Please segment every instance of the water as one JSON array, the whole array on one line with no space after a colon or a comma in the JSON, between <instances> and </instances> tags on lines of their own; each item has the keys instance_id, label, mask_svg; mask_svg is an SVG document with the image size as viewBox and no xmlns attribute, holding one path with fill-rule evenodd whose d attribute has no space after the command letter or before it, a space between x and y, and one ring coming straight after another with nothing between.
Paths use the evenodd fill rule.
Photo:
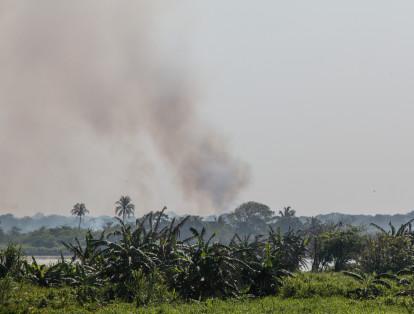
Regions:
<instances>
[{"instance_id":1,"label":"water","mask_svg":"<svg viewBox=\"0 0 414 314\"><path fill-rule=\"evenodd\" d=\"M59 256L34 256L38 264L42 264L49 265L55 264L62 258ZM306 258L305 261L305 267L301 267L301 271L307 272L311 270L312 262L312 260L308 258ZM71 258L71 256L64 256L65 261L66 260L70 260ZM31 256L27 256L26 258L30 261L32 261Z\"/></svg>"},{"instance_id":2,"label":"water","mask_svg":"<svg viewBox=\"0 0 414 314\"><path fill-rule=\"evenodd\" d=\"M42 264L49 265L56 264L62 258L59 256L34 256L34 257L39 265ZM30 256L26 256L27 260L31 262L32 261L32 257ZM72 257L64 256L65 261L66 260L68 260Z\"/></svg>"}]
</instances>

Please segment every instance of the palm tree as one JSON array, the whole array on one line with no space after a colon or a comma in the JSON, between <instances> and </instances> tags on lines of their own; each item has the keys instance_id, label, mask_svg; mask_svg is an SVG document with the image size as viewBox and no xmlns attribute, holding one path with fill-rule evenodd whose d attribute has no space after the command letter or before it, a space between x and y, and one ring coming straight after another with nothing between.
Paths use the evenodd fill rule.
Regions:
<instances>
[{"instance_id":1,"label":"palm tree","mask_svg":"<svg viewBox=\"0 0 414 314\"><path fill-rule=\"evenodd\" d=\"M294 217L296 213L295 210L294 210L289 206L283 208L283 211L279 211L279 215L282 217Z\"/></svg>"},{"instance_id":2,"label":"palm tree","mask_svg":"<svg viewBox=\"0 0 414 314\"><path fill-rule=\"evenodd\" d=\"M71 211L71 214L74 216L78 216L79 218L79 224L78 228L80 229L82 217L89 213L89 211L86 207L84 203L78 203L74 205Z\"/></svg>"},{"instance_id":3,"label":"palm tree","mask_svg":"<svg viewBox=\"0 0 414 314\"><path fill-rule=\"evenodd\" d=\"M121 198L115 203L116 207L115 208L115 212L117 216L122 216L122 221L125 222L125 218L133 215L135 210L135 206L132 202L131 198L128 196L121 196Z\"/></svg>"}]
</instances>

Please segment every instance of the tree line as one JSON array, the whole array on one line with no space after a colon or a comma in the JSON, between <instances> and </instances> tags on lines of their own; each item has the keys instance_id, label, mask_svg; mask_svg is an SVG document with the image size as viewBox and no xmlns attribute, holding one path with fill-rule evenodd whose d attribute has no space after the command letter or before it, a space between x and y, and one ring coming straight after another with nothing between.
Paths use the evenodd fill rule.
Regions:
<instances>
[{"instance_id":1,"label":"tree line","mask_svg":"<svg viewBox=\"0 0 414 314\"><path fill-rule=\"evenodd\" d=\"M284 284L286 278L304 270L315 272L341 272L353 278L360 283L361 287L349 293L355 297L375 297L381 294L391 279L401 285L401 293L411 293L410 286L414 281L406 274L412 274L414 269L414 234L411 220L396 228L390 223L389 230L373 225L379 232L369 235L361 228L340 223L321 223L317 218L311 218L298 229L294 229L296 219L294 209L287 207L280 211L276 218L266 205L250 202L241 205L234 212L221 216L214 221L205 222L193 216L170 219L165 212L166 208L143 216L132 223L126 221L127 216L132 214L131 200L117 203L117 224L101 232L86 231L83 239L76 238L62 244L71 255L70 259L61 258L58 263L50 266L38 264L34 257L32 263L23 259L21 249L13 244L0 252L0 278L10 276L15 280L24 280L40 286L71 286L77 288L81 298L95 298L109 300L119 298L139 304L146 304L160 298L200 299L237 297L242 295L263 296L276 294ZM220 240L217 235L227 227L232 231L236 230L227 241ZM289 225L286 231L279 227Z\"/></svg>"}]
</instances>

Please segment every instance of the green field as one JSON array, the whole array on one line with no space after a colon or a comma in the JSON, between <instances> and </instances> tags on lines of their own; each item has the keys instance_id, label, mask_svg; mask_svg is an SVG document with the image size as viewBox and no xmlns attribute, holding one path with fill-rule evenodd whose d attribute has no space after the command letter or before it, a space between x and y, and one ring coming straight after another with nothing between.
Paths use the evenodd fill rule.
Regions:
<instances>
[{"instance_id":1,"label":"green field","mask_svg":"<svg viewBox=\"0 0 414 314\"><path fill-rule=\"evenodd\" d=\"M143 308L137 308L128 304L120 303L109 305L104 307L90 306L87 308L73 306L62 309L56 309L46 308L42 310L36 309L31 313L103 313L107 314L112 313L162 313L181 314L186 313L190 314L197 313L290 313L296 313L300 314L313 313L399 313L409 313L404 306L392 305L385 305L385 302L377 301L370 301L358 302L341 298L316 298L304 299L284 300L277 297L268 297L263 299L250 301L246 300L213 301L194 304L161 305L155 307Z\"/></svg>"},{"instance_id":2,"label":"green field","mask_svg":"<svg viewBox=\"0 0 414 314\"><path fill-rule=\"evenodd\" d=\"M263 298L254 298L244 297L239 299L217 300L210 299L202 302L190 302L176 301L169 304L154 304L143 307L137 306L133 303L126 303L122 301L98 302L91 301L83 302L79 299L81 293L80 289L66 287L60 288L43 288L25 283L13 283L8 295L1 308L0 313L178 313L296 313L409 313L414 304L410 298L395 297L398 287L394 286L390 289L384 290L380 297L368 300L361 300L349 297L349 292L359 286L353 279L337 273L324 273L320 274L302 273L296 274L294 278L288 279L277 295Z\"/></svg>"}]
</instances>

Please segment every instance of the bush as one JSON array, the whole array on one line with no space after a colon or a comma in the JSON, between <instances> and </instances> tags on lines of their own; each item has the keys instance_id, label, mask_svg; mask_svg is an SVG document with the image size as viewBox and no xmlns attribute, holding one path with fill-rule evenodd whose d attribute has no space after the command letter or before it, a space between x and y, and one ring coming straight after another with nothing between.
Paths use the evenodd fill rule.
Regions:
<instances>
[{"instance_id":1,"label":"bush","mask_svg":"<svg viewBox=\"0 0 414 314\"><path fill-rule=\"evenodd\" d=\"M334 271L338 272L347 269L351 261L356 259L361 251L362 245L362 238L360 228L348 226L344 228L337 228L334 230L323 233L320 237L321 245L320 257L322 265L328 265L332 262Z\"/></svg>"},{"instance_id":2,"label":"bush","mask_svg":"<svg viewBox=\"0 0 414 314\"><path fill-rule=\"evenodd\" d=\"M294 276L286 279L280 291L280 295L285 298L309 298L317 296L324 297L328 297L339 296L346 297L349 290L356 289L359 285L353 280L338 273L299 273Z\"/></svg>"},{"instance_id":3,"label":"bush","mask_svg":"<svg viewBox=\"0 0 414 314\"><path fill-rule=\"evenodd\" d=\"M15 278L20 277L23 265L24 259L21 250L21 248L13 244L9 244L6 249L0 251L0 278L3 278L7 276L12 276Z\"/></svg>"},{"instance_id":4,"label":"bush","mask_svg":"<svg viewBox=\"0 0 414 314\"><path fill-rule=\"evenodd\" d=\"M94 286L86 285L81 285L75 288L75 294L77 302L82 305L89 303L102 303L101 301L104 299L104 295L103 290Z\"/></svg>"},{"instance_id":5,"label":"bush","mask_svg":"<svg viewBox=\"0 0 414 314\"><path fill-rule=\"evenodd\" d=\"M387 234L379 234L368 240L359 260L360 267L364 272L371 273L375 272L380 273L392 272L395 273L414 264L414 253L412 241L408 236L391 236Z\"/></svg>"},{"instance_id":6,"label":"bush","mask_svg":"<svg viewBox=\"0 0 414 314\"><path fill-rule=\"evenodd\" d=\"M5 305L9 300L15 287L14 288L14 283L11 277L9 276L3 277L5 278L0 279L0 305Z\"/></svg>"},{"instance_id":7,"label":"bush","mask_svg":"<svg viewBox=\"0 0 414 314\"><path fill-rule=\"evenodd\" d=\"M279 228L276 232L272 228L269 233L269 241L271 248L272 262L274 267L281 269L287 270L291 272L298 271L300 267L305 265L305 260L307 240L298 232L291 230L285 233L282 233Z\"/></svg>"},{"instance_id":8,"label":"bush","mask_svg":"<svg viewBox=\"0 0 414 314\"><path fill-rule=\"evenodd\" d=\"M127 286L132 293L134 297L133 297L137 307L146 305L157 304L165 302L167 303L172 301L176 299L174 291L169 291L161 274L157 269L147 275L140 270L136 270L138 271L133 271L133 281L128 284Z\"/></svg>"}]
</instances>

